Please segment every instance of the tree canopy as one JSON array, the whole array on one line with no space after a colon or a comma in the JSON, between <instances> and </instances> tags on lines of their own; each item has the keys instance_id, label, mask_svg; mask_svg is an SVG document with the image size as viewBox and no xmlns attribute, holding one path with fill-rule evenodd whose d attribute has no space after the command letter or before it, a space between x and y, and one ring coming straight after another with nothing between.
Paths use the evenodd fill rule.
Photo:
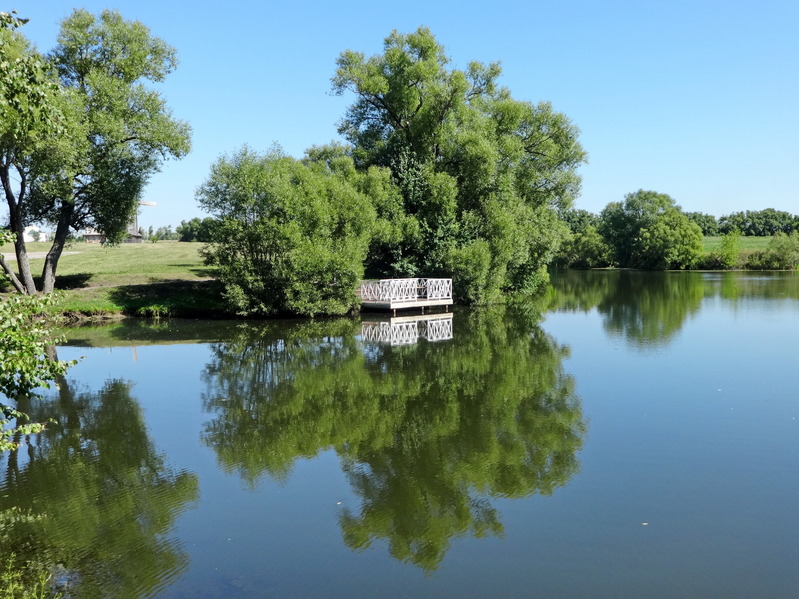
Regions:
<instances>
[{"instance_id":1,"label":"tree canopy","mask_svg":"<svg viewBox=\"0 0 799 599\"><path fill-rule=\"evenodd\" d=\"M799 217L785 211L779 211L772 208L767 208L762 210L751 210L736 212L720 217L718 223L720 233L725 234L734 230L739 231L742 235L751 236L771 236L781 232L787 234L799 229Z\"/></svg>"},{"instance_id":2,"label":"tree canopy","mask_svg":"<svg viewBox=\"0 0 799 599\"><path fill-rule=\"evenodd\" d=\"M350 158L340 157L330 161L318 160L298 161L275 149L263 156L245 147L232 156L220 158L213 166L208 180L197 190L199 204L218 219L214 242L204 251L208 261L218 267L227 298L241 314L344 314L356 305L355 288L363 273L363 266L375 219L375 211L363 188L388 185L387 174L374 169L364 174L356 172Z\"/></svg>"},{"instance_id":3,"label":"tree canopy","mask_svg":"<svg viewBox=\"0 0 799 599\"><path fill-rule=\"evenodd\" d=\"M165 158L185 156L189 149L189 125L173 118L161 95L147 84L161 82L177 65L175 50L150 32L141 22L124 20L118 12L106 10L97 17L84 10L76 10L62 23L57 46L46 58L38 54L7 22L0 31L1 61L15 65L2 73L0 110L11 115L0 128L0 179L9 209L10 227L14 231L19 277L4 265L17 290L30 294L36 292L22 234L25 225L43 220L56 225L54 240L43 269L41 291L50 292L54 288L57 265L69 231L91 226L102 231L110 242L120 241L137 206L143 187Z\"/></svg>"},{"instance_id":4,"label":"tree canopy","mask_svg":"<svg viewBox=\"0 0 799 599\"><path fill-rule=\"evenodd\" d=\"M599 232L610 247L616 264L622 267L653 269L686 268L694 264L702 253L702 233L700 227L687 218L669 195L651 191L640 190L626 195L623 202L610 202L600 214Z\"/></svg>"},{"instance_id":5,"label":"tree canopy","mask_svg":"<svg viewBox=\"0 0 799 599\"><path fill-rule=\"evenodd\" d=\"M196 217L187 221L183 221L177 226L175 231L179 241L188 242L211 242L213 238L213 233L216 221L210 217L202 219Z\"/></svg>"},{"instance_id":6,"label":"tree canopy","mask_svg":"<svg viewBox=\"0 0 799 599\"><path fill-rule=\"evenodd\" d=\"M401 189L403 217L413 221L405 236L385 244L371 257L370 266L375 274L413 276L420 275L452 275L460 299L475 302L497 301L501 292L531 291L546 280L546 267L567 231L556 215L556 208L568 207L579 191L580 179L575 170L587 157L577 140L578 130L563 114L556 112L548 102L534 104L513 99L509 90L498 85L501 65L471 62L465 70L451 68L449 59L428 28L421 27L411 34L393 32L384 40L384 53L366 58L363 53L347 50L339 56L332 89L338 94L352 93L356 98L340 123L339 132L352 144L351 153L357 168L390 167L393 182Z\"/></svg>"}]
</instances>

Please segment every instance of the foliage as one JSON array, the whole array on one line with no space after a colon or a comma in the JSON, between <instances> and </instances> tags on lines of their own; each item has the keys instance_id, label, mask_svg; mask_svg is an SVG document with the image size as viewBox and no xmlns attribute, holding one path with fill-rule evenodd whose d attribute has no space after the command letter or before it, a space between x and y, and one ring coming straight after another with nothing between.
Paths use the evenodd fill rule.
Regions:
<instances>
[{"instance_id":1,"label":"foliage","mask_svg":"<svg viewBox=\"0 0 799 599\"><path fill-rule=\"evenodd\" d=\"M720 262L724 268L734 268L738 263L740 257L741 239L741 235L735 228L723 236L722 241L720 255Z\"/></svg>"},{"instance_id":2,"label":"foliage","mask_svg":"<svg viewBox=\"0 0 799 599\"><path fill-rule=\"evenodd\" d=\"M637 253L638 266L647 269L662 270L692 268L702 255L702 232L698 225L692 222L676 208L670 208L657 218L651 227L641 229L639 245Z\"/></svg>"},{"instance_id":3,"label":"foliage","mask_svg":"<svg viewBox=\"0 0 799 599\"><path fill-rule=\"evenodd\" d=\"M188 221L181 221L181 223L176 229L177 239L182 242L203 242L205 243L213 241L213 235L216 222L214 218L208 217L202 219L195 217Z\"/></svg>"},{"instance_id":4,"label":"foliage","mask_svg":"<svg viewBox=\"0 0 799 599\"><path fill-rule=\"evenodd\" d=\"M555 259L555 263L564 266L578 268L597 268L611 266L611 250L597 230L600 220L598 216L588 211L580 209L569 209L560 212L560 217L568 225L572 235L564 241Z\"/></svg>"},{"instance_id":5,"label":"foliage","mask_svg":"<svg viewBox=\"0 0 799 599\"><path fill-rule=\"evenodd\" d=\"M699 212L686 212L685 214L688 219L699 226L704 236L715 236L719 235L719 226L715 216Z\"/></svg>"},{"instance_id":6,"label":"foliage","mask_svg":"<svg viewBox=\"0 0 799 599\"><path fill-rule=\"evenodd\" d=\"M623 202L612 202L607 205L600 214L599 232L611 248L615 263L622 267L639 267L641 262L640 247L640 236L642 230L652 228L660 216L664 214L668 209L676 206L675 202L670 196L652 191L639 190L636 192L627 194Z\"/></svg>"},{"instance_id":7,"label":"foliage","mask_svg":"<svg viewBox=\"0 0 799 599\"><path fill-rule=\"evenodd\" d=\"M611 250L597 230L593 225L587 225L581 232L575 233L564 243L554 263L564 266L575 268L599 268L611 266Z\"/></svg>"},{"instance_id":8,"label":"foliage","mask_svg":"<svg viewBox=\"0 0 799 599\"><path fill-rule=\"evenodd\" d=\"M614 262L619 266L629 268L658 269L689 268L700 259L702 251L702 237L701 228L686 217L670 196L652 191L640 190L625 196L624 202L610 202L600 214L599 232L611 249Z\"/></svg>"},{"instance_id":9,"label":"foliage","mask_svg":"<svg viewBox=\"0 0 799 599\"><path fill-rule=\"evenodd\" d=\"M19 565L16 554L12 553L0 559L0 599L58 599L64 595L52 591L49 584L52 577L51 573L35 562Z\"/></svg>"},{"instance_id":10,"label":"foliage","mask_svg":"<svg viewBox=\"0 0 799 599\"><path fill-rule=\"evenodd\" d=\"M204 373L208 388L203 407L214 416L206 425L202 440L215 452L222 467L254 485L263 474L286 481L295 462L333 447L361 504L359 509L344 509L338 517L346 545L361 550L378 540L385 540L392 556L430 571L436 568L454 538L463 535L502 535L503 527L492 499L552 494L576 473L586 426L572 378L562 368L568 352L537 326L539 306L495 306L453 319L455 343L420 343L412 346L362 345L356 336L357 322L343 320L241 327L233 339L212 345L213 356Z\"/></svg>"},{"instance_id":11,"label":"foliage","mask_svg":"<svg viewBox=\"0 0 799 599\"><path fill-rule=\"evenodd\" d=\"M45 315L46 308L54 301L52 296L27 296L15 295L0 299L0 396L13 400L28 394L38 387L49 387L50 381L65 372L72 363L59 361L51 357L49 350L55 341L51 333L51 323ZM19 443L18 438L43 430L43 423L25 423L26 415L0 401L0 452L15 448ZM0 231L0 246L7 239L8 232ZM10 426L11 419L16 419L17 426Z\"/></svg>"},{"instance_id":12,"label":"foliage","mask_svg":"<svg viewBox=\"0 0 799 599\"><path fill-rule=\"evenodd\" d=\"M27 296L15 295L0 299L0 395L4 395L8 400L14 400L29 393L38 387L48 388L51 381L57 376L63 374L72 363L52 359L49 349L56 342L51 333L51 324L44 313L53 300L52 296ZM26 415L0 401L0 451L12 449L19 444L19 437L42 431L43 425L39 423L25 423ZM18 424L14 427L9 426L11 419L16 419Z\"/></svg>"},{"instance_id":13,"label":"foliage","mask_svg":"<svg viewBox=\"0 0 799 599\"><path fill-rule=\"evenodd\" d=\"M738 230L742 235L751 236L772 236L779 232L788 234L795 230L799 229L799 217L784 211L779 211L772 208L767 208L763 210L734 212L719 218L719 232L725 234L733 230Z\"/></svg>"},{"instance_id":14,"label":"foliage","mask_svg":"<svg viewBox=\"0 0 799 599\"><path fill-rule=\"evenodd\" d=\"M178 240L179 236L178 232L172 230L172 226L161 226L154 230L152 226L150 226L147 233L146 237L150 242L155 243L162 240Z\"/></svg>"},{"instance_id":15,"label":"foliage","mask_svg":"<svg viewBox=\"0 0 799 599\"><path fill-rule=\"evenodd\" d=\"M301 162L286 156L278 148L262 156L244 147L232 157L222 157L213 165L208 179L197 191L199 204L217 219L216 241L204 251L209 263L217 266L227 299L240 314L343 314L356 307L355 287L363 272L363 266L376 215L368 197L358 189L365 176L356 172L350 158L342 157L329 163L321 160Z\"/></svg>"},{"instance_id":16,"label":"foliage","mask_svg":"<svg viewBox=\"0 0 799 599\"><path fill-rule=\"evenodd\" d=\"M799 231L793 231L789 236L784 233L778 233L773 236L766 250L758 250L749 255L746 265L748 268L756 270L781 270L796 269L799 265Z\"/></svg>"},{"instance_id":17,"label":"foliage","mask_svg":"<svg viewBox=\"0 0 799 599\"><path fill-rule=\"evenodd\" d=\"M144 83L161 81L176 65L175 51L138 22L125 21L118 12L105 10L98 18L83 10L76 10L62 24L57 46L45 60L28 48L24 39L16 33L13 46L27 68L4 75L4 106L26 105L34 117L12 122L13 135L2 135L0 174L16 241L19 278L6 268L18 290L30 294L36 293L21 230L29 222L47 221L56 225L53 243L42 270L42 290L49 293L54 288L57 265L71 228L97 227L113 243L122 239L149 175L157 171L166 156L181 157L189 150L189 125L173 119L161 96ZM3 30L4 40L12 35ZM2 48L13 47L8 42Z\"/></svg>"},{"instance_id":18,"label":"foliage","mask_svg":"<svg viewBox=\"0 0 799 599\"><path fill-rule=\"evenodd\" d=\"M388 167L401 195L401 204L392 206L389 220L394 236L380 245L378 254L371 254L370 271L387 276L453 275L456 296L463 300L480 303L496 301L502 292L529 292L546 281L546 268L566 235L566 226L557 218L556 209L566 209L580 189L576 168L585 161L585 153L577 141L578 130L564 115L554 111L550 104L515 101L508 90L497 85L501 70L498 64L470 63L465 70L451 69L445 52L429 30L423 27L410 34L392 33L385 40L383 53L367 58L360 52L346 51L339 56L332 86L336 94L353 93L356 97L340 124L339 131L352 145L350 152L357 168Z\"/></svg>"},{"instance_id":19,"label":"foliage","mask_svg":"<svg viewBox=\"0 0 799 599\"><path fill-rule=\"evenodd\" d=\"M571 232L576 234L584 231L589 226L597 228L600 222L599 216L586 210L570 208L570 209L560 211L559 216L568 225Z\"/></svg>"}]
</instances>

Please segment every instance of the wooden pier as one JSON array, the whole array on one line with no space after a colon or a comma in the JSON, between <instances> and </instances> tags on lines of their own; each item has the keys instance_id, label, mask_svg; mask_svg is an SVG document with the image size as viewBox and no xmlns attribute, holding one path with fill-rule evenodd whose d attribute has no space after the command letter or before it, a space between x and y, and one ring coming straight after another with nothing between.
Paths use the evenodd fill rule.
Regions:
<instances>
[{"instance_id":1,"label":"wooden pier","mask_svg":"<svg viewBox=\"0 0 799 599\"><path fill-rule=\"evenodd\" d=\"M423 313L425 307L442 306L446 308L453 303L452 294L452 279L418 278L367 280L361 282L360 288L361 304L362 308L380 310L392 310L396 316L396 310L403 309L421 308Z\"/></svg>"}]
</instances>

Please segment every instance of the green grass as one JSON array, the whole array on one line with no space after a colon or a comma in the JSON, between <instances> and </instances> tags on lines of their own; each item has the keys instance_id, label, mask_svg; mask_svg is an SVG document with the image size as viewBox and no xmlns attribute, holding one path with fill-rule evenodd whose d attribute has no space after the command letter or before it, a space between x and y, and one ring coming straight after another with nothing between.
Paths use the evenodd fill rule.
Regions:
<instances>
[{"instance_id":1,"label":"green grass","mask_svg":"<svg viewBox=\"0 0 799 599\"><path fill-rule=\"evenodd\" d=\"M772 238L770 237L740 237L740 248L742 253L750 253L756 250L762 250L766 249ZM722 236L714 236L712 237L704 237L703 242L703 248L705 252L711 252L721 250Z\"/></svg>"},{"instance_id":2,"label":"green grass","mask_svg":"<svg viewBox=\"0 0 799 599\"><path fill-rule=\"evenodd\" d=\"M229 316L222 301L220 285L215 281L213 269L205 266L199 252L204 244L162 241L157 243L127 244L111 247L88 243L75 243L66 248L59 262L56 288L62 290L64 297L57 309L68 314L79 315L204 316ZM49 243L28 243L28 253L49 251ZM40 273L44 262L43 258L31 259L31 267L34 273ZM3 246L0 250L4 253L13 253L13 246ZM11 292L11 284L4 283L0 291Z\"/></svg>"}]
</instances>

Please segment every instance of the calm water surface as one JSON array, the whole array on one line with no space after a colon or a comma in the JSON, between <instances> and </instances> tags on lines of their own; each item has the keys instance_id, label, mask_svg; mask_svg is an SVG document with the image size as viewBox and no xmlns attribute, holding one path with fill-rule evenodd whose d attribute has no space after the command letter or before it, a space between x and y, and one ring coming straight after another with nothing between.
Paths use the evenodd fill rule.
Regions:
<instances>
[{"instance_id":1,"label":"calm water surface","mask_svg":"<svg viewBox=\"0 0 799 599\"><path fill-rule=\"evenodd\" d=\"M69 331L70 342L58 350L61 360L86 356L46 398L23 409L58 422L21 452L1 457L0 510L16 507L18 518L3 522L4 543L57 565L58 579L76 597L794 597L799 593L799 400L796 387L799 353L799 280L794 274L561 272L546 297L515 306L456 312L450 319L289 321L260 324L179 321Z\"/></svg>"}]
</instances>

